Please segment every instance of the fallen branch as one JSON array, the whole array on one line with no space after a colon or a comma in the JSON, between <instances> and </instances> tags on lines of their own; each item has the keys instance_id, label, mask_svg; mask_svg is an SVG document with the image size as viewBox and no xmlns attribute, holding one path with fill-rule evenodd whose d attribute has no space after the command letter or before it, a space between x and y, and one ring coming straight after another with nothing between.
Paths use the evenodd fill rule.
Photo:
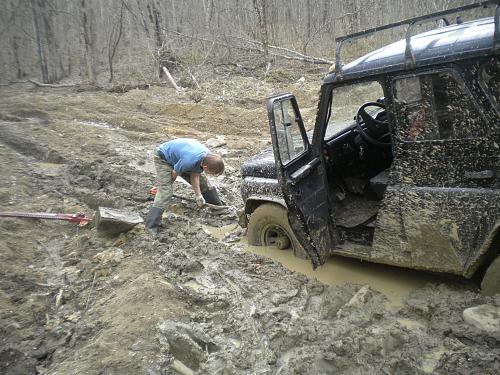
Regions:
<instances>
[{"instance_id":1,"label":"fallen branch","mask_svg":"<svg viewBox=\"0 0 500 375\"><path fill-rule=\"evenodd\" d=\"M59 88L69 87L73 87L76 85L74 84L51 84L41 83L37 81L30 79L26 80L36 86L40 87Z\"/></svg>"},{"instance_id":2,"label":"fallen branch","mask_svg":"<svg viewBox=\"0 0 500 375\"><path fill-rule=\"evenodd\" d=\"M30 83L26 80L20 80L16 81L8 81L10 82L0 84L1 87L6 87L16 84L21 84Z\"/></svg>"},{"instance_id":3,"label":"fallen branch","mask_svg":"<svg viewBox=\"0 0 500 375\"><path fill-rule=\"evenodd\" d=\"M326 59L312 56L308 56L296 51L282 47L270 45L267 47L270 49L269 54L277 57L281 57L290 60L296 60L308 62L316 64L326 64L330 65L334 63L334 62ZM238 46L225 43L218 41L213 40L206 38L193 36L185 34L175 31L171 30L167 30L167 32L184 37L197 40L219 45L224 47L237 49L249 51L255 51L263 53L263 48L259 47L263 44L260 42L246 39L242 38L236 38L254 46ZM284 51L288 53L295 55L293 56L285 55L271 51L273 50Z\"/></svg>"},{"instance_id":4,"label":"fallen branch","mask_svg":"<svg viewBox=\"0 0 500 375\"><path fill-rule=\"evenodd\" d=\"M183 363L180 361L176 359L175 358L171 365L172 370L173 369L180 374L185 375L193 375L195 374L193 370L189 368Z\"/></svg>"},{"instance_id":5,"label":"fallen branch","mask_svg":"<svg viewBox=\"0 0 500 375\"><path fill-rule=\"evenodd\" d=\"M174 79L173 78L170 73L165 66L162 66L162 69L165 74L172 85L176 90L178 92L183 92L185 89L181 87L180 87L176 84Z\"/></svg>"},{"instance_id":6,"label":"fallen branch","mask_svg":"<svg viewBox=\"0 0 500 375\"><path fill-rule=\"evenodd\" d=\"M316 63L333 64L334 62L323 58L311 56L306 55L297 51L282 47L272 45L268 45L268 48L287 52L292 54L296 56L288 56L289 59L297 59ZM249 43L260 46L262 46L262 42L252 40L240 37L235 37L235 38L243 41ZM273 52L269 52L273 55L286 58L287 57Z\"/></svg>"},{"instance_id":7,"label":"fallen branch","mask_svg":"<svg viewBox=\"0 0 500 375\"><path fill-rule=\"evenodd\" d=\"M85 309L85 313L87 312L89 305L89 303L92 292L94 288L96 278L97 274L96 270L94 273L93 279L89 293L87 299Z\"/></svg>"},{"instance_id":8,"label":"fallen branch","mask_svg":"<svg viewBox=\"0 0 500 375\"><path fill-rule=\"evenodd\" d=\"M62 303L63 294L63 290L62 287L59 291L57 296L56 297L55 306L56 304L56 310L57 308L58 310Z\"/></svg>"},{"instance_id":9,"label":"fallen branch","mask_svg":"<svg viewBox=\"0 0 500 375\"><path fill-rule=\"evenodd\" d=\"M129 91L134 89L145 90L150 88L152 86L149 84L139 84L135 85L125 84L120 84L114 86L107 90L108 92L115 93L125 93Z\"/></svg>"},{"instance_id":10,"label":"fallen branch","mask_svg":"<svg viewBox=\"0 0 500 375\"><path fill-rule=\"evenodd\" d=\"M188 69L188 74L189 74L197 89L200 89L201 88L195 77L191 72L189 68Z\"/></svg>"}]
</instances>

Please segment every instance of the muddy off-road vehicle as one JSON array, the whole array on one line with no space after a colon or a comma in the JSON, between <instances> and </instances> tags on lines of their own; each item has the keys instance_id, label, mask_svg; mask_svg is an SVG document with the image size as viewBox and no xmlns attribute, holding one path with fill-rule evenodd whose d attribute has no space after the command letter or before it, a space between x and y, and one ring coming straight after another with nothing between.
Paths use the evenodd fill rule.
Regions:
<instances>
[{"instance_id":1,"label":"muddy off-road vehicle","mask_svg":"<svg viewBox=\"0 0 500 375\"><path fill-rule=\"evenodd\" d=\"M282 249L291 247L296 254L308 256L315 267L324 263L330 253L404 267L461 275L467 278L486 270L482 283L483 290L490 294L500 291L500 10L497 1L488 1L411 19L338 38L334 70L323 78L314 130L306 130L294 95L286 94L267 98L267 106L273 147L245 162L242 167L242 195L245 204L242 224L248 226L248 241L255 245L277 246ZM408 25L405 39L370 53L346 65L341 64L341 52L343 44L389 29ZM458 16L455 24L449 24L445 17L485 6L494 17L462 22ZM438 21L445 25L417 35L413 31L419 24Z\"/></svg>"}]
</instances>

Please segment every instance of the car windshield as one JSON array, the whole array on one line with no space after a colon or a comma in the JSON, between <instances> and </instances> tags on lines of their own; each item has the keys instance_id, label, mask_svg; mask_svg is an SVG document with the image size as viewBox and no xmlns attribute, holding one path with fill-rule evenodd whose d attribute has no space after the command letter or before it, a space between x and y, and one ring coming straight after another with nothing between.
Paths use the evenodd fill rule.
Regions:
<instances>
[{"instance_id":1,"label":"car windshield","mask_svg":"<svg viewBox=\"0 0 500 375\"><path fill-rule=\"evenodd\" d=\"M329 120L324 138L329 139L342 132L349 127L355 125L355 117L359 108L364 104L368 102L374 102L383 97L384 95L382 87L378 81L371 81L335 87L332 91L332 96Z\"/></svg>"}]
</instances>

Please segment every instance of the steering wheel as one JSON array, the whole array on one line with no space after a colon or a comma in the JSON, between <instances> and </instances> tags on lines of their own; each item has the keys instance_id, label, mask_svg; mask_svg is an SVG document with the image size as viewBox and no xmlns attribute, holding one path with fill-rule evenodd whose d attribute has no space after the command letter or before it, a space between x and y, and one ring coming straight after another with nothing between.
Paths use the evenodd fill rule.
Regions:
<instances>
[{"instance_id":1,"label":"steering wheel","mask_svg":"<svg viewBox=\"0 0 500 375\"><path fill-rule=\"evenodd\" d=\"M386 106L382 103L376 102L367 102L361 106L358 110L355 118L356 122L356 126L358 131L362 137L372 144L376 146L383 147L387 147L391 146L391 142L383 142L379 140L391 134L388 131L377 138L375 138L368 133L376 134L380 134L381 130L386 130L388 127L388 120L380 120L375 118L366 111L366 107L378 107L385 110ZM366 129L363 129L362 124L361 126L362 121L364 122Z\"/></svg>"}]
</instances>

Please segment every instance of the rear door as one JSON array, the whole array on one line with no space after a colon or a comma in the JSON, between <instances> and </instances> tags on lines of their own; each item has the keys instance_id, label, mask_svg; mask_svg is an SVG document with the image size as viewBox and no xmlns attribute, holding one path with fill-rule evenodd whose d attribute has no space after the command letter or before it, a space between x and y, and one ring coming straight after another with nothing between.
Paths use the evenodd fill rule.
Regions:
<instances>
[{"instance_id":1,"label":"rear door","mask_svg":"<svg viewBox=\"0 0 500 375\"><path fill-rule=\"evenodd\" d=\"M379 214L372 255L372 259L389 263L442 272L462 274L477 255L475 254L498 218L497 212L500 181L499 137L497 128L498 117L488 113L479 105L481 98L480 92L472 92L473 86L467 85L459 71L451 68L398 78L393 81L394 106L399 125L395 137L394 148L395 158L392 168L391 183L386 192L383 208ZM470 67L464 75L477 70ZM467 82L475 82L471 76Z\"/></svg>"},{"instance_id":2,"label":"rear door","mask_svg":"<svg viewBox=\"0 0 500 375\"><path fill-rule=\"evenodd\" d=\"M305 130L295 97L290 94L271 97L267 101L267 107L278 179L288 208L288 218L298 240L310 256L314 267L323 264L336 243L334 233L333 221L329 214L328 191L327 182L322 163L321 150L314 151Z\"/></svg>"}]
</instances>

